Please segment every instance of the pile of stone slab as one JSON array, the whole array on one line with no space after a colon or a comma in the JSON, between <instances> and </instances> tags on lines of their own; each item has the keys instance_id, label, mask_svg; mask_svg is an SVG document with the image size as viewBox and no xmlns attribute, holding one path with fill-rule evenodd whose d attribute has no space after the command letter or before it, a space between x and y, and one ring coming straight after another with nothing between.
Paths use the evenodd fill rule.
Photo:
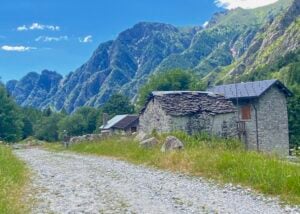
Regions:
<instances>
[{"instance_id":1,"label":"pile of stone slab","mask_svg":"<svg viewBox=\"0 0 300 214\"><path fill-rule=\"evenodd\" d=\"M88 142L97 140L102 139L102 135L100 134L86 134L86 135L71 137L69 142L72 144L74 144L82 142Z\"/></svg>"}]
</instances>

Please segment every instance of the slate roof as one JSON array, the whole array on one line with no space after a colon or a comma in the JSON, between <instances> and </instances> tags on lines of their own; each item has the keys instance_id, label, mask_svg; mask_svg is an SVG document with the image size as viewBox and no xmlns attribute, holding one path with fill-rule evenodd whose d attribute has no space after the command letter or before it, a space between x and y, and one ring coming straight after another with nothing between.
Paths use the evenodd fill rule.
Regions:
<instances>
[{"instance_id":1,"label":"slate roof","mask_svg":"<svg viewBox=\"0 0 300 214\"><path fill-rule=\"evenodd\" d=\"M292 96L292 92L288 91L290 90L284 86L280 81L274 79L272 80L267 80L251 82L240 83L234 84L222 85L216 86L208 90L209 91L214 93L223 95L227 98L229 99L238 98L255 98L261 96L265 92L271 87L274 85L276 86L284 92L287 96Z\"/></svg>"},{"instance_id":2,"label":"slate roof","mask_svg":"<svg viewBox=\"0 0 300 214\"><path fill-rule=\"evenodd\" d=\"M236 110L232 102L228 100L223 96L214 94L210 92L194 91L155 91L151 93L148 102L149 102L154 98L159 102L162 108L168 115L179 116L190 115L198 113L202 113L204 112L212 115L219 114L235 112ZM143 112L147 105L147 103L145 107L142 111Z\"/></svg>"},{"instance_id":3,"label":"slate roof","mask_svg":"<svg viewBox=\"0 0 300 214\"><path fill-rule=\"evenodd\" d=\"M140 118L136 115L127 115L127 116L118 122L113 126L115 128L124 129L128 127L139 119Z\"/></svg>"},{"instance_id":4,"label":"slate roof","mask_svg":"<svg viewBox=\"0 0 300 214\"><path fill-rule=\"evenodd\" d=\"M113 128L124 129L131 125L134 122L140 118L136 115L131 115L125 114L127 115L117 115L110 120L109 120L105 126L102 125L100 128L101 129L108 129Z\"/></svg>"}]
</instances>

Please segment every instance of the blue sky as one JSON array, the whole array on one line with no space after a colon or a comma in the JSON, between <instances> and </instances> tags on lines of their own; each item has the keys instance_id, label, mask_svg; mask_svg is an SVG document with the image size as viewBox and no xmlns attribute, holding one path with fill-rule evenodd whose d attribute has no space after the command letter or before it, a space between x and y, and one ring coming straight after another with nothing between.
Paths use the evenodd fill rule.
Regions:
<instances>
[{"instance_id":1,"label":"blue sky","mask_svg":"<svg viewBox=\"0 0 300 214\"><path fill-rule=\"evenodd\" d=\"M31 71L39 72L44 69L54 70L62 74L65 74L76 69L85 62L100 43L116 38L119 33L128 28L141 21L160 22L172 24L176 26L185 26L202 25L205 21L209 20L212 14L225 8L231 9L240 6L246 8L251 8L271 3L277 0L71 0L1 0L0 13L0 76L4 82L11 79L19 79L27 73Z\"/></svg>"}]
</instances>

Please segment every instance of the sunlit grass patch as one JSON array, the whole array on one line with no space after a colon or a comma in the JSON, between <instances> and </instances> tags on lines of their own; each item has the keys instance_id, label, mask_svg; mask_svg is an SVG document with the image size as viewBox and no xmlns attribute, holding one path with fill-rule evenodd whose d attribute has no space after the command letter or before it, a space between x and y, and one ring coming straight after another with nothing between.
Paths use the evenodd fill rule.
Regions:
<instances>
[{"instance_id":1,"label":"sunlit grass patch","mask_svg":"<svg viewBox=\"0 0 300 214\"><path fill-rule=\"evenodd\" d=\"M10 148L0 144L0 213L7 214L5 213L11 214L26 213L27 208L25 208L23 197L25 186L27 179L27 171L24 163L17 159L13 154Z\"/></svg>"},{"instance_id":2,"label":"sunlit grass patch","mask_svg":"<svg viewBox=\"0 0 300 214\"><path fill-rule=\"evenodd\" d=\"M176 152L161 153L160 149L164 140L167 135L157 135L160 144L151 149L146 149L140 148L138 143L131 138L117 137L109 138L94 142L89 142L72 145L70 151L81 153L115 157L120 159L129 161L133 163L153 166L158 168L188 173L192 175L198 175L217 180L222 183L233 183L242 185L246 187L250 187L262 193L275 196L280 196L282 200L292 204L300 204L300 166L296 164L292 164L274 155L270 155L254 152L245 151L240 143L237 140L212 138L203 134L194 136L190 136L183 133L172 133L184 142L186 148L182 151ZM57 145L51 146L57 150Z\"/></svg>"}]
</instances>

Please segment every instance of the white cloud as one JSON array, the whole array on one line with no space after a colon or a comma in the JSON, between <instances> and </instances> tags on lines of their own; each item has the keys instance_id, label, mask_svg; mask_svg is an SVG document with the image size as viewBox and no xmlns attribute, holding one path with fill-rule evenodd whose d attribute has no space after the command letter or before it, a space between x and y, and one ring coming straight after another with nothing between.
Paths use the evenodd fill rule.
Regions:
<instances>
[{"instance_id":1,"label":"white cloud","mask_svg":"<svg viewBox=\"0 0 300 214\"><path fill-rule=\"evenodd\" d=\"M23 52L33 50L37 48L33 47L19 46L18 46L13 46L5 45L0 48L4 51L10 51L19 52Z\"/></svg>"},{"instance_id":2,"label":"white cloud","mask_svg":"<svg viewBox=\"0 0 300 214\"><path fill-rule=\"evenodd\" d=\"M17 31L25 31L29 29L24 25L17 27Z\"/></svg>"},{"instance_id":3,"label":"white cloud","mask_svg":"<svg viewBox=\"0 0 300 214\"><path fill-rule=\"evenodd\" d=\"M17 31L21 31L36 30L44 30L59 31L60 29L60 27L55 25L45 25L37 23L33 23L29 26L24 25L17 27Z\"/></svg>"},{"instance_id":4,"label":"white cloud","mask_svg":"<svg viewBox=\"0 0 300 214\"><path fill-rule=\"evenodd\" d=\"M92 35L88 35L82 38L79 38L79 42L84 43L89 43L93 41L92 39Z\"/></svg>"},{"instance_id":5,"label":"white cloud","mask_svg":"<svg viewBox=\"0 0 300 214\"><path fill-rule=\"evenodd\" d=\"M203 23L205 24L202 25L203 28L206 28L208 26L209 22L207 21Z\"/></svg>"},{"instance_id":6,"label":"white cloud","mask_svg":"<svg viewBox=\"0 0 300 214\"><path fill-rule=\"evenodd\" d=\"M38 41L47 42L53 42L64 41L68 40L68 36L52 37L44 36L40 36L36 38L35 41L40 42Z\"/></svg>"},{"instance_id":7,"label":"white cloud","mask_svg":"<svg viewBox=\"0 0 300 214\"><path fill-rule=\"evenodd\" d=\"M264 6L277 2L279 0L215 0L215 4L219 7L222 7L228 9L233 9L239 7L246 9L251 9Z\"/></svg>"}]
</instances>

